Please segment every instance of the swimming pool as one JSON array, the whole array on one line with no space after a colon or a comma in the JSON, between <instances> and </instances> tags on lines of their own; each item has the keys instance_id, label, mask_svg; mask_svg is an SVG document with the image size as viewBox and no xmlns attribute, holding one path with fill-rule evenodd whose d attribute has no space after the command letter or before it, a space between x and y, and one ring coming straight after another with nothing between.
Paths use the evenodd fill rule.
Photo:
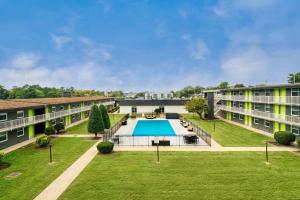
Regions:
<instances>
[{"instance_id":1,"label":"swimming pool","mask_svg":"<svg viewBox=\"0 0 300 200\"><path fill-rule=\"evenodd\" d=\"M135 127L132 135L135 136L176 136L176 134L168 120L139 120L136 125Z\"/></svg>"}]
</instances>

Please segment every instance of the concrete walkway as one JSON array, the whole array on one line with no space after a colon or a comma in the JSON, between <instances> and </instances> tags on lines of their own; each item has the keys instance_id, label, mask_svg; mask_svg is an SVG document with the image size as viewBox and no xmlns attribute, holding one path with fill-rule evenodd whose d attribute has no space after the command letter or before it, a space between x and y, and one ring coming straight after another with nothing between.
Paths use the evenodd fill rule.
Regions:
<instances>
[{"instance_id":1,"label":"concrete walkway","mask_svg":"<svg viewBox=\"0 0 300 200\"><path fill-rule=\"evenodd\" d=\"M24 141L9 147L2 150L0 150L6 154L16 150L23 147L28 145L36 141L36 138L31 138L31 139Z\"/></svg>"},{"instance_id":2,"label":"concrete walkway","mask_svg":"<svg viewBox=\"0 0 300 200\"><path fill-rule=\"evenodd\" d=\"M68 187L83 170L91 161L97 154L98 152L96 148L96 145L101 141L99 141L95 144L77 160L67 169L57 178L46 188L33 200L55 200L59 198L59 197Z\"/></svg>"},{"instance_id":3,"label":"concrete walkway","mask_svg":"<svg viewBox=\"0 0 300 200\"><path fill-rule=\"evenodd\" d=\"M51 137L58 137L63 138L68 137L66 138L73 137L79 137L88 138L86 137L90 138L90 137L94 138L96 136L93 134L59 134L55 135L51 135ZM98 135L98 138L102 138L102 136L100 135Z\"/></svg>"},{"instance_id":4,"label":"concrete walkway","mask_svg":"<svg viewBox=\"0 0 300 200\"><path fill-rule=\"evenodd\" d=\"M264 152L266 150L265 147L159 147L160 152L161 151L180 151L201 152L230 152L234 151L241 152L241 151L248 152L259 152L263 151ZM115 146L113 151L155 151L158 149L155 147L150 146L144 147L133 147ZM294 147L268 147L268 151L277 152L298 152L300 151L298 148Z\"/></svg>"}]
</instances>

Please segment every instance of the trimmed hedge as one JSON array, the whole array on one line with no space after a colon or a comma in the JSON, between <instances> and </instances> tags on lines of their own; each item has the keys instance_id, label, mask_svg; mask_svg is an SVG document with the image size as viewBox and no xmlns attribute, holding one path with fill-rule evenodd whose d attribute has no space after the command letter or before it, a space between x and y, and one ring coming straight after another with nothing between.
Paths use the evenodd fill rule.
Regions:
<instances>
[{"instance_id":1,"label":"trimmed hedge","mask_svg":"<svg viewBox=\"0 0 300 200\"><path fill-rule=\"evenodd\" d=\"M97 145L97 149L100 153L105 154L111 153L113 150L114 144L110 142L102 142Z\"/></svg>"},{"instance_id":2,"label":"trimmed hedge","mask_svg":"<svg viewBox=\"0 0 300 200\"><path fill-rule=\"evenodd\" d=\"M298 137L297 141L297 145L299 149L300 147L300 137Z\"/></svg>"},{"instance_id":3,"label":"trimmed hedge","mask_svg":"<svg viewBox=\"0 0 300 200\"><path fill-rule=\"evenodd\" d=\"M274 139L280 144L285 145L290 145L292 141L293 142L294 142L296 138L294 134L290 132L284 131L278 131L280 132L276 132L274 135Z\"/></svg>"},{"instance_id":4,"label":"trimmed hedge","mask_svg":"<svg viewBox=\"0 0 300 200\"><path fill-rule=\"evenodd\" d=\"M4 152L0 152L0 163L2 163L5 156Z\"/></svg>"},{"instance_id":5,"label":"trimmed hedge","mask_svg":"<svg viewBox=\"0 0 300 200\"><path fill-rule=\"evenodd\" d=\"M63 130L65 129L65 125L62 123L57 123L54 127L55 131L56 129L57 134L58 134Z\"/></svg>"},{"instance_id":6,"label":"trimmed hedge","mask_svg":"<svg viewBox=\"0 0 300 200\"><path fill-rule=\"evenodd\" d=\"M46 128L45 129L45 133L46 135L50 135L55 134L55 129L51 126Z\"/></svg>"},{"instance_id":7,"label":"trimmed hedge","mask_svg":"<svg viewBox=\"0 0 300 200\"><path fill-rule=\"evenodd\" d=\"M42 135L42 136L37 137L36 142L37 145L38 143L39 147L44 147L48 146L48 145L50 142L50 137L46 135Z\"/></svg>"}]
</instances>

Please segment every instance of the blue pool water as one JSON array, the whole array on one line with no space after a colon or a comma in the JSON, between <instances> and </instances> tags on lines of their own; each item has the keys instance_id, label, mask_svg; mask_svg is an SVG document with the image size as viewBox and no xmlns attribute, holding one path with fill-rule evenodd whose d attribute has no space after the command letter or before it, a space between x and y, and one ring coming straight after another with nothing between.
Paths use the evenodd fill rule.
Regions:
<instances>
[{"instance_id":1,"label":"blue pool water","mask_svg":"<svg viewBox=\"0 0 300 200\"><path fill-rule=\"evenodd\" d=\"M133 132L133 136L175 136L176 134L168 120L139 120L137 123Z\"/></svg>"}]
</instances>

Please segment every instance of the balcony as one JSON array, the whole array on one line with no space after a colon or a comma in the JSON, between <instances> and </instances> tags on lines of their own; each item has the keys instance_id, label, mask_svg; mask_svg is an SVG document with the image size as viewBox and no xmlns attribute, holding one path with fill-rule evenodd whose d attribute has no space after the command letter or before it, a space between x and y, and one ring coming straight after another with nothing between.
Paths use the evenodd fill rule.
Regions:
<instances>
[{"instance_id":1,"label":"balcony","mask_svg":"<svg viewBox=\"0 0 300 200\"><path fill-rule=\"evenodd\" d=\"M27 126L36 124L47 121L63 117L70 115L79 113L91 110L91 105L89 106L81 107L68 110L64 110L50 113L46 114L38 115L31 117L22 118L8 121L2 122L0 122L0 132L10 131L14 129L25 127ZM109 101L111 102L104 102L100 104L107 105L113 105L114 103L114 101Z\"/></svg>"},{"instance_id":2,"label":"balcony","mask_svg":"<svg viewBox=\"0 0 300 200\"><path fill-rule=\"evenodd\" d=\"M277 121L277 122L289 124L299 126L300 124L300 117L294 116L283 115L267 112L260 111L256 110L244 110L244 108L231 107L227 107L223 105L219 107L221 108L219 109L226 111L237 113L245 115L253 116L254 117L261 118L272 121Z\"/></svg>"},{"instance_id":3,"label":"balcony","mask_svg":"<svg viewBox=\"0 0 300 200\"><path fill-rule=\"evenodd\" d=\"M222 100L236 101L249 102L259 103L274 104L293 105L300 105L300 96L251 96L245 97L247 96L231 95L233 96L222 95Z\"/></svg>"}]
</instances>

